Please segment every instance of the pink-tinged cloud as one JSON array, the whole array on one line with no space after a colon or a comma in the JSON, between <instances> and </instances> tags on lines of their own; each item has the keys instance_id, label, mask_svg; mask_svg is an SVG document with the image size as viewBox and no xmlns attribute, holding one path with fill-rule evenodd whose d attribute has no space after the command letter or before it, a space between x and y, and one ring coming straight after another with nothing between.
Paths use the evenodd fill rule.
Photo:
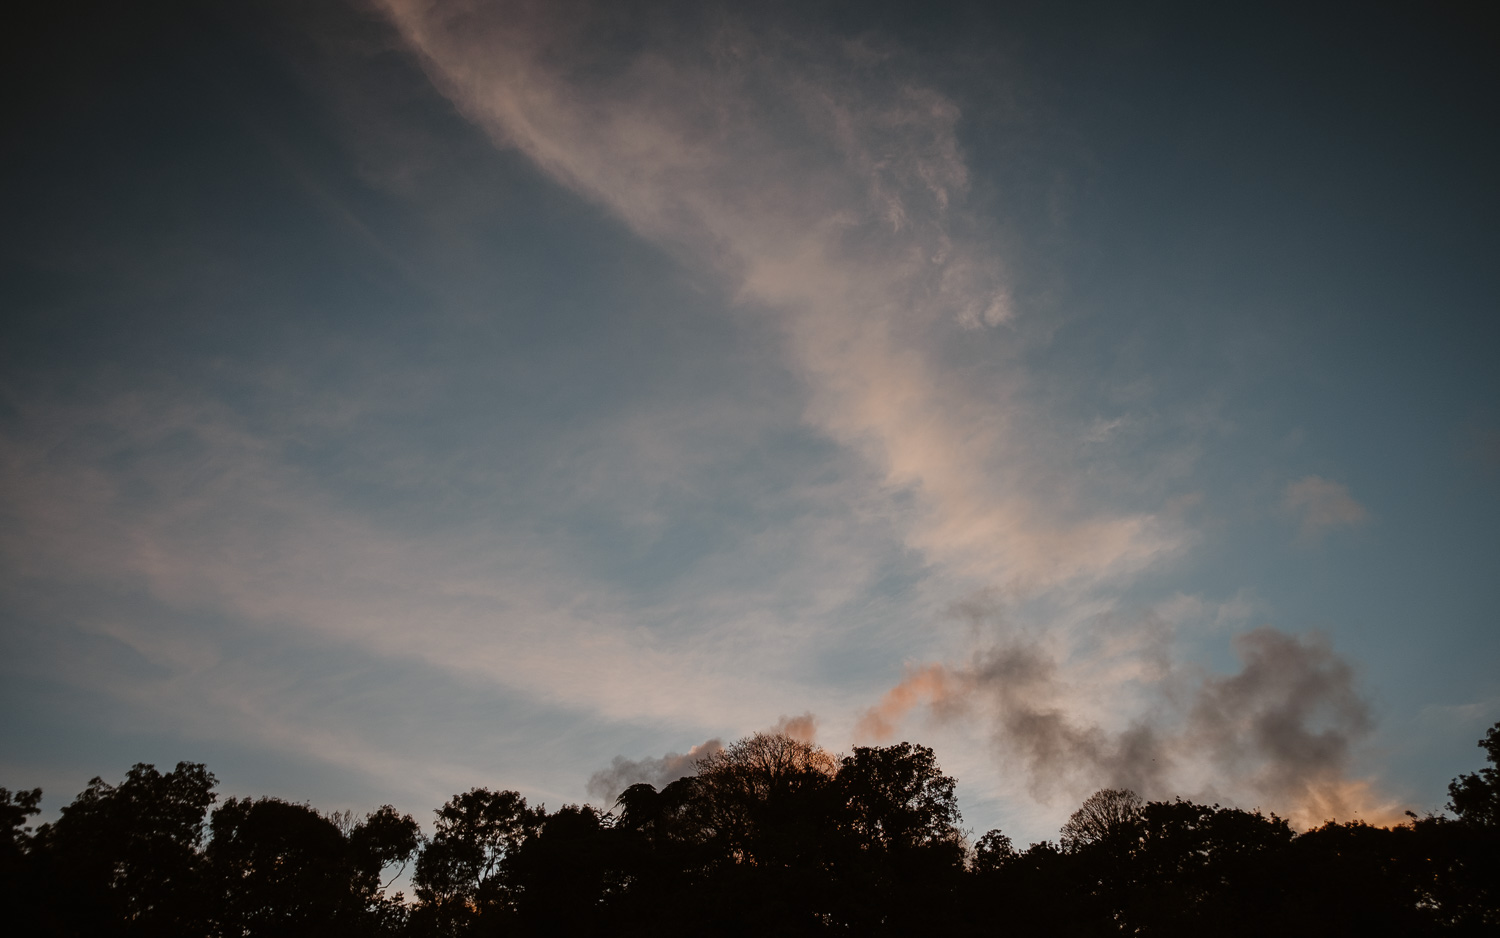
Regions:
<instances>
[{"instance_id":1,"label":"pink-tinged cloud","mask_svg":"<svg viewBox=\"0 0 1500 938\"><path fill-rule=\"evenodd\" d=\"M769 731L773 734L783 735L807 744L814 744L816 740L818 720L812 712L805 712L799 715L791 716L781 716Z\"/></svg>"},{"instance_id":2,"label":"pink-tinged cloud","mask_svg":"<svg viewBox=\"0 0 1500 938\"><path fill-rule=\"evenodd\" d=\"M800 683L775 675L800 653L795 642L778 640L786 626L769 613L745 612L752 602L731 589L657 602L650 615L665 622L684 616L712 626L732 617L735 629L702 628L690 642L670 646L646 634L632 617L633 596L582 578L552 546L520 533L479 524L422 533L394 530L337 504L319 485L279 459L280 441L251 433L232 415L210 404L184 404L178 396L143 394L97 406L24 408L10 433L0 434L0 567L8 587L31 581L78 583L144 595L183 613L231 618L277 643L295 639L344 642L390 658L427 662L453 672L478 676L543 702L586 709L607 718L756 726L767 696L791 696ZM253 711L247 725L274 727L275 690L226 682L216 636L207 631L180 632L110 620L77 622L86 631L110 636L168 672L177 686L200 697L201 713ZM836 605L868 575L811 519L777 535L825 547L828 557L854 562L853 570L808 566L819 595L804 608L817 616L819 601ZM184 461L161 447L188 440L200 456ZM172 688L123 685L117 691L143 698ZM122 448L135 454L131 469L120 470L116 458ZM754 675L738 675L732 662L755 661ZM76 676L86 685L102 679L91 672ZM178 712L171 720L192 723L193 713ZM753 549L785 550L776 540ZM332 755L344 748L319 745L317 751Z\"/></svg>"},{"instance_id":3,"label":"pink-tinged cloud","mask_svg":"<svg viewBox=\"0 0 1500 938\"><path fill-rule=\"evenodd\" d=\"M605 4L507 2L481 5L390 0L383 5L440 89L502 146L517 148L560 183L607 207L640 235L719 277L745 306L778 317L790 360L807 385L806 420L880 467L888 491L911 493L918 508L901 514L910 544L957 576L1040 589L1133 574L1180 548L1184 535L1163 516L1090 507L1080 496L1076 472L1049 437L1048 421L1018 403L1023 375L1005 365L1005 338L988 334L997 364L981 369L954 367L943 352L966 333L1002 325L1016 316L998 243L964 207L970 175L955 133L960 114L953 102L901 75L899 63L879 48L796 39L720 19L686 36L680 24L627 22ZM633 29L635 51L624 57L596 39Z\"/></svg>"}]
</instances>

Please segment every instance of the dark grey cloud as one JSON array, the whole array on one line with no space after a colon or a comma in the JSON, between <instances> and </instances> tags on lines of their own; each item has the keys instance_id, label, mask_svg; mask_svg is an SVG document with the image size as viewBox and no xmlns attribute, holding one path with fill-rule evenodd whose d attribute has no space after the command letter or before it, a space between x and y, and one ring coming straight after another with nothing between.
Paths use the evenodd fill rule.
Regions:
<instances>
[{"instance_id":1,"label":"dark grey cloud","mask_svg":"<svg viewBox=\"0 0 1500 938\"><path fill-rule=\"evenodd\" d=\"M588 796L611 805L623 790L634 784L647 783L659 789L679 779L696 773L699 763L714 756L725 748L720 738L713 738L690 748L687 753L670 752L663 756L631 760L621 756L615 756L609 768L594 772L587 784ZM805 712L799 715L781 716L767 732L788 737L810 744L814 742L818 720L812 712Z\"/></svg>"},{"instance_id":2,"label":"dark grey cloud","mask_svg":"<svg viewBox=\"0 0 1500 938\"><path fill-rule=\"evenodd\" d=\"M1204 753L1230 777L1245 773L1258 791L1276 803L1314 803L1332 796L1345 784L1353 747L1370 733L1373 724L1369 704L1356 689L1354 669L1319 636L1297 637L1265 626L1235 637L1234 645L1243 667L1234 676L1205 678L1193 697L1186 731L1177 744Z\"/></svg>"},{"instance_id":3,"label":"dark grey cloud","mask_svg":"<svg viewBox=\"0 0 1500 938\"><path fill-rule=\"evenodd\" d=\"M670 752L663 756L630 760L622 756L615 756L609 768L594 773L587 782L586 790L590 797L607 804L612 804L622 791L634 784L647 783L659 789L681 778L695 774L699 762L724 749L720 739L714 738L692 747L685 753Z\"/></svg>"},{"instance_id":4,"label":"dark grey cloud","mask_svg":"<svg viewBox=\"0 0 1500 938\"><path fill-rule=\"evenodd\" d=\"M889 738L905 713L923 706L940 722L980 721L989 728L1000 763L1023 776L1032 794L1045 802L1100 788L1132 789L1150 798L1186 794L1253 803L1306 823L1385 810L1366 782L1350 777L1354 751L1373 729L1369 703L1358 691L1354 669L1320 636L1294 636L1267 626L1235 636L1233 643L1242 667L1231 675L1200 675L1153 659L1158 652L1147 645L1145 666L1127 676L1106 676L1092 687L1043 639L1000 628L962 665L933 664L916 668L863 717L855 732L866 737ZM1108 728L1093 716L1100 698L1138 715L1123 728Z\"/></svg>"}]
</instances>

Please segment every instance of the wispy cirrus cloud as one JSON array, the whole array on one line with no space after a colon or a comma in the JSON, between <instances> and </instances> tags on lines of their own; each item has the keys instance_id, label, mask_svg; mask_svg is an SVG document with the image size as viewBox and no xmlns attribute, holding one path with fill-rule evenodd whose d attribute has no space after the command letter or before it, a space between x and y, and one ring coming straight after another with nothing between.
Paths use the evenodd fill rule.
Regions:
<instances>
[{"instance_id":1,"label":"wispy cirrus cloud","mask_svg":"<svg viewBox=\"0 0 1500 938\"><path fill-rule=\"evenodd\" d=\"M913 662L881 713L888 730L913 711L1054 715L1051 749L1020 746L1074 784L1157 777L1127 774L1122 719L1150 727L1170 675L1172 630L1119 626L1133 590L1194 540L1177 497L1201 451L1191 441L1166 454L1129 393L1078 419L1074 374L1039 375L1024 336L1053 332L1026 303L999 224L974 208L958 109L896 48L771 16L687 4L666 13L594 3L388 1L381 4L412 57L389 55L389 34L369 41L387 70L377 91L338 66L333 109L385 145L349 144L363 184L327 184L327 165L278 129L255 133L286 190L314 206L285 224L292 263L242 266L195 229L193 263L181 261L179 225L161 230L161 290L143 298L113 293L103 316L123 323L169 293L182 320L244 317L244 335L286 330L244 358L211 342L118 365L73 361L9 398L0 419L0 570L17 630L64 621L94 653L52 648L47 666L118 704L117 719L205 738L227 735L389 779L421 775L425 788L490 779L574 796L609 752L677 751L662 759L620 759L611 778L664 779L689 763L689 742L755 730L789 705L818 711L830 747L849 740L858 714ZM965 657L938 610L979 588L1014 602L1035 641L987 640ZM658 331L630 311L631 278L573 261L603 243L628 244L634 282L693 279L694 296L668 295ZM994 772L985 746L967 746L944 764L975 786ZM500 158L434 98L412 60L471 123L512 154ZM330 270L299 256L321 224L337 244ZM1203 602L1178 595L1159 611L1221 628ZM267 269L294 270L284 290L225 297L268 282ZM344 264L377 288L351 291L337 285ZM782 721L780 730L811 735L811 717ZM218 280L222 292L190 290L195 275ZM134 234L116 266L139 266ZM537 224L540 204L568 217Z\"/></svg>"},{"instance_id":2,"label":"wispy cirrus cloud","mask_svg":"<svg viewBox=\"0 0 1500 938\"><path fill-rule=\"evenodd\" d=\"M1090 494L1110 470L1107 453L1078 451L1108 443L1124 418L1063 433L1031 390L1011 324L1019 316L998 232L966 208L970 174L957 138L958 108L877 45L752 27L731 15L629 23L591 4L501 3L480 7L388 0L383 6L442 91L501 146L519 150L560 183L606 207L636 233L719 278L746 309L771 317L784 337L786 358L806 387L805 421L873 465L904 540L951 591L981 588L1039 602L1037 642L987 644L968 665L918 664L853 730L885 737L919 704L942 716L993 717L1002 760L1019 755L1035 785L1127 784L1162 795L1169 779L1195 778L1198 791L1225 789L1244 768L1221 754L1243 743L1258 761L1238 796L1270 798L1304 817L1371 808L1373 796L1345 777L1348 748L1368 730L1368 716L1341 660L1325 647L1261 629L1238 639L1245 671L1230 678L1202 678L1191 693L1181 688L1162 638L1128 654L1081 648L1079 623L1114 600L1097 598L1178 554L1191 537L1172 508L1124 511ZM1307 531L1355 523L1365 514L1340 486L1309 478L1288 491ZM1302 759L1257 728L1285 716L1293 750L1317 736L1331 747ZM1089 716L1106 702L1138 723L1108 732ZM1308 679L1295 687L1261 678L1277 670L1272 657ZM1213 703L1238 690L1245 707L1231 719ZM1184 712L1160 709L1174 692L1197 700ZM1329 737L1310 727L1314 711L1337 724Z\"/></svg>"},{"instance_id":3,"label":"wispy cirrus cloud","mask_svg":"<svg viewBox=\"0 0 1500 938\"><path fill-rule=\"evenodd\" d=\"M455 685L479 681L535 712L571 713L581 722L687 728L761 725L770 695L805 698L806 619L829 615L867 583L881 559L844 541L846 521L810 512L761 536L734 538L738 548L684 564L671 588L629 589L591 569L564 540L538 533L575 511L645 486L664 451L693 452L691 427L627 422L629 442L594 439L600 455L569 466L578 440L553 440L529 471L575 476L561 485L579 494L503 524L488 516L461 523L439 519L442 499L454 497L452 481L429 492L422 460L382 465L380 472L415 478L424 526L351 504L329 476L290 457L305 441L366 420L367 408L327 397L275 429L169 385L72 403L15 402L0 441L0 554L10 613L68 622L86 644L104 642L119 654L48 653L58 679L112 698L139 723L204 739L223 734L396 779L409 744L376 728L350 730L351 713L328 705L328 693L298 667L334 650L402 675L416 669ZM745 567L776 577L800 616L758 602L764 584ZM641 442L647 447L625 481L597 478L599 464L619 466ZM459 764L445 755L419 774L466 782ZM682 485L699 476L670 458L658 471ZM420 721L445 692L405 716ZM412 441L392 438L385 445L414 452ZM469 480L493 488L501 476Z\"/></svg>"},{"instance_id":4,"label":"wispy cirrus cloud","mask_svg":"<svg viewBox=\"0 0 1500 938\"><path fill-rule=\"evenodd\" d=\"M607 207L635 231L721 276L745 305L774 314L786 337L787 354L808 386L807 420L878 465L889 488L911 492L918 508L907 516L909 543L951 570L980 580L1045 587L1069 581L1090 582L1140 569L1180 546L1182 535L1165 517L1087 504L1065 465L1050 457L1044 422L1014 398L1019 377L1002 334L982 335L1016 316L999 243L964 206L969 176L956 135L957 107L905 73L895 55L860 42L800 38L726 17L687 18L693 25L628 22L594 5L506 3L486 6L393 2L384 5L439 87L501 144L521 150L557 180ZM984 342L1000 365L962 368L951 359L954 344Z\"/></svg>"}]
</instances>

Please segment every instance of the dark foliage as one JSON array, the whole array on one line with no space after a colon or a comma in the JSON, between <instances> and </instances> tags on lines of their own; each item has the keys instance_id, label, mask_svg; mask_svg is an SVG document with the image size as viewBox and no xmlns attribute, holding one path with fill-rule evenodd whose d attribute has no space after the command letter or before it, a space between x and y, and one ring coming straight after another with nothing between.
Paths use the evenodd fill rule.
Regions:
<instances>
[{"instance_id":1,"label":"dark foliage","mask_svg":"<svg viewBox=\"0 0 1500 938\"><path fill-rule=\"evenodd\" d=\"M418 859L413 880L420 904L416 912L416 924L424 934L456 935L495 930L514 913L513 891L507 881L505 864L541 826L545 812L527 807L525 799L515 792L477 788L454 797L436 812L436 834Z\"/></svg>"},{"instance_id":2,"label":"dark foliage","mask_svg":"<svg viewBox=\"0 0 1500 938\"><path fill-rule=\"evenodd\" d=\"M416 850L420 830L413 818L398 816L390 806L384 806L346 834L333 821L309 807L268 798L231 800L214 812L206 858L214 895L214 924L225 935L366 935L398 930L406 918L403 904L383 895L380 873L389 865L406 862Z\"/></svg>"},{"instance_id":3,"label":"dark foliage","mask_svg":"<svg viewBox=\"0 0 1500 938\"><path fill-rule=\"evenodd\" d=\"M1473 774L1462 775L1449 785L1450 801L1448 806L1462 821L1474 825L1493 828L1500 825L1500 722L1488 729L1486 737L1477 744L1486 751L1487 760L1490 765Z\"/></svg>"},{"instance_id":4,"label":"dark foliage","mask_svg":"<svg viewBox=\"0 0 1500 938\"><path fill-rule=\"evenodd\" d=\"M139 764L130 769L125 780L116 787L96 777L53 824L44 825L36 832L31 849L49 868L49 878L58 886L51 910L56 928L67 933L196 936L204 933L208 902L202 846L206 811L214 799L215 777L201 764L179 763L174 770L163 774L150 765Z\"/></svg>"},{"instance_id":5,"label":"dark foliage","mask_svg":"<svg viewBox=\"0 0 1500 938\"><path fill-rule=\"evenodd\" d=\"M1415 818L1393 829L1333 822L1298 836L1277 816L1185 801L1143 802L1128 791L1104 790L1087 800L1063 828L1061 841L1019 849L998 829L965 846L951 778L942 774L930 749L910 744L857 749L840 760L788 736L755 735L699 763L697 773L658 790L644 783L627 788L610 813L572 804L550 813L513 792L474 788L438 808L431 840L424 840L417 822L387 805L360 820L274 799L229 799L209 815L215 779L201 764L181 763L170 773L137 764L117 786L95 778L54 823L30 830L42 793L0 789L6 832L0 855L13 933L64 936L193 936L790 935L1362 935L1484 935L1500 933L1500 827L1496 821L1499 724L1481 742L1492 766L1453 781L1450 817ZM401 872L411 867L414 901L388 891Z\"/></svg>"}]
</instances>

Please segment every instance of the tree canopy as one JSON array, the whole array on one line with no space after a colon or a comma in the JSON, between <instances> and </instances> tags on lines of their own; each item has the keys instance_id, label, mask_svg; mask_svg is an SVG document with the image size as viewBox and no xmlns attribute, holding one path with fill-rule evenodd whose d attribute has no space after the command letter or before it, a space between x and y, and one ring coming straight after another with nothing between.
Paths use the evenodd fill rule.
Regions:
<instances>
[{"instance_id":1,"label":"tree canopy","mask_svg":"<svg viewBox=\"0 0 1500 938\"><path fill-rule=\"evenodd\" d=\"M1485 750L1489 766L1482 768L1476 773L1458 776L1449 786L1450 800L1448 807L1462 820L1469 823L1489 827L1500 826L1500 722L1488 730L1485 738L1479 741L1478 746Z\"/></svg>"},{"instance_id":2,"label":"tree canopy","mask_svg":"<svg viewBox=\"0 0 1500 938\"><path fill-rule=\"evenodd\" d=\"M772 733L750 736L697 763L696 773L663 786L630 785L608 811L590 805L534 806L516 791L472 788L437 808L428 836L414 818L386 805L360 818L270 798L229 798L216 806L215 777L201 764L181 762L171 772L136 764L118 785L97 778L50 823L31 830L41 791L0 789L6 905L23 934L183 936L780 935L990 935L1170 935L1491 934L1500 928L1500 833L1495 812L1499 723L1482 740L1490 766L1453 780L1449 817L1430 816L1391 828L1332 822L1298 835L1277 815L1182 800L1146 801L1129 791L1105 788L1085 800L1051 841L1020 849L999 829L971 841L958 812L954 779L943 774L931 749L910 743L856 749L838 758L807 742ZM390 890L408 868L414 896Z\"/></svg>"}]
</instances>

